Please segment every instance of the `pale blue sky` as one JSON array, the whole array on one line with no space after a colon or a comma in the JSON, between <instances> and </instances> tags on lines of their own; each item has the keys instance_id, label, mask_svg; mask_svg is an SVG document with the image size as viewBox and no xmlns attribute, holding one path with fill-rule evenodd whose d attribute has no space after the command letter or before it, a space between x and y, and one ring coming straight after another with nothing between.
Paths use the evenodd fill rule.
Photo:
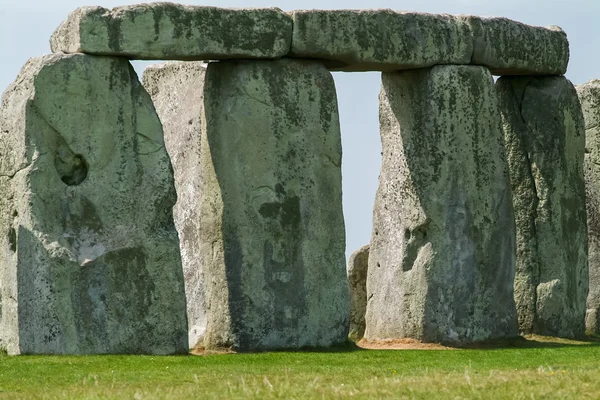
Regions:
<instances>
[{"instance_id":1,"label":"pale blue sky","mask_svg":"<svg viewBox=\"0 0 600 400\"><path fill-rule=\"evenodd\" d=\"M287 0L283 1L267 0L215 0L211 1L184 1L183 4L231 7L258 7L275 6L287 11L296 9L387 8L398 10L441 13L503 16L534 25L559 25L566 31L570 41L571 55L567 76L574 84L583 83L593 78L600 78L600 0L543 1L539 0L422 0L409 1L373 0L368 1L350 0ZM347 255L370 240L372 206L377 185L380 162L380 145L378 129L378 109L377 98L380 86L380 73L334 73L338 94L343 146L343 176L344 208L347 236ZM68 13L79 6L96 5L107 7L137 3L141 1L98 0L87 2L76 0L0 0L0 90L4 90L13 80L29 57L39 56L50 52L48 41L51 34ZM135 62L139 75L147 63Z\"/></svg>"}]
</instances>

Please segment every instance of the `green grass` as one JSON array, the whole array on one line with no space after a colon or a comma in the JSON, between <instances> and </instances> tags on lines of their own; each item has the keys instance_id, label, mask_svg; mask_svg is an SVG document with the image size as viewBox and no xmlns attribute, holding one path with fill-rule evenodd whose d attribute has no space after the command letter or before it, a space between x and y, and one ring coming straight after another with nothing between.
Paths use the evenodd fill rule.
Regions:
<instances>
[{"instance_id":1,"label":"green grass","mask_svg":"<svg viewBox=\"0 0 600 400\"><path fill-rule=\"evenodd\" d=\"M0 354L0 398L39 399L70 398L102 399L195 398L200 399L223 398L286 399L303 398L406 398L445 399L469 398L480 399L536 399L561 398L594 399L600 397L600 345L593 343L554 342L545 344L538 341L519 342L518 347L499 349L435 350L352 350L332 352L282 352L255 354L235 354L163 357L143 356L27 356L11 357Z\"/></svg>"}]
</instances>

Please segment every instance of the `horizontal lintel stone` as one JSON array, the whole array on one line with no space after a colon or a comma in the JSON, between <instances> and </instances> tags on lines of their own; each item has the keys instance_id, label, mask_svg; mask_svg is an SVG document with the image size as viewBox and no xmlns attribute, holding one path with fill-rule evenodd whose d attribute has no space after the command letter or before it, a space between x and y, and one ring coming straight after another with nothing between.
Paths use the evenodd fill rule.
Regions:
<instances>
[{"instance_id":1,"label":"horizontal lintel stone","mask_svg":"<svg viewBox=\"0 0 600 400\"><path fill-rule=\"evenodd\" d=\"M119 7L110 10L102 7L82 7L72 12L53 34L50 43L53 52L122 56L134 59L198 60L245 58L251 59L262 58L269 59L280 58L288 53L291 45L292 29L292 18L277 8L235 9L201 6L187 6L170 3L151 3Z\"/></svg>"},{"instance_id":2,"label":"horizontal lintel stone","mask_svg":"<svg viewBox=\"0 0 600 400\"><path fill-rule=\"evenodd\" d=\"M472 16L461 16L460 18L468 22L471 29L474 40L472 64L486 66L495 75L561 75L566 73L569 57L569 45L566 33L558 26L541 27L528 25L505 18L496 17L488 18Z\"/></svg>"},{"instance_id":3,"label":"horizontal lintel stone","mask_svg":"<svg viewBox=\"0 0 600 400\"><path fill-rule=\"evenodd\" d=\"M290 55L294 57L322 59L331 70L350 71L389 71L421 68L445 64L472 64L486 66L496 75L561 75L566 72L569 56L569 46L566 34L557 26L543 27L531 26L505 18L404 12L383 9L379 10L301 10L292 12L294 30Z\"/></svg>"},{"instance_id":4,"label":"horizontal lintel stone","mask_svg":"<svg viewBox=\"0 0 600 400\"><path fill-rule=\"evenodd\" d=\"M473 43L468 25L463 21L454 16L407 12L398 12L387 9L380 10L302 10L291 12L294 23L291 54L295 57L324 59L331 70L352 71L389 71L427 67L439 64L469 64L471 58Z\"/></svg>"}]
</instances>

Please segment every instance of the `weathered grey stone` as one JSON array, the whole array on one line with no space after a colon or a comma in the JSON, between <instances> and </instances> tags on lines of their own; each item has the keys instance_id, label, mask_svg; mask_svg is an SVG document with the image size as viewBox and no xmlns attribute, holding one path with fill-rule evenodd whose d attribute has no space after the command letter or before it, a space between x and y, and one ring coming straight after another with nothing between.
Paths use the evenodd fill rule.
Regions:
<instances>
[{"instance_id":1,"label":"weathered grey stone","mask_svg":"<svg viewBox=\"0 0 600 400\"><path fill-rule=\"evenodd\" d=\"M370 341L408 337L424 341L460 344L517 335L517 322L513 291L515 260L515 230L508 170L503 148L501 129L492 77L486 68L474 66L437 66L427 69L383 74L383 86L380 98L380 119L383 157L379 184L374 208L367 283L366 339Z\"/></svg>"},{"instance_id":2,"label":"weathered grey stone","mask_svg":"<svg viewBox=\"0 0 600 400\"><path fill-rule=\"evenodd\" d=\"M532 26L504 18L499 17L485 18L474 16L460 16L471 28L474 41L471 64L487 66L496 75L560 75L566 73L569 57L569 45L566 34L561 28L556 26L542 27Z\"/></svg>"},{"instance_id":3,"label":"weathered grey stone","mask_svg":"<svg viewBox=\"0 0 600 400\"><path fill-rule=\"evenodd\" d=\"M585 147L584 172L586 191L586 200L588 235L589 292L587 302L586 329L593 333L600 334L600 209L600 80L593 80L585 84L576 87L581 105L585 122Z\"/></svg>"},{"instance_id":4,"label":"weathered grey stone","mask_svg":"<svg viewBox=\"0 0 600 400\"><path fill-rule=\"evenodd\" d=\"M143 85L151 96L163 127L166 147L173 165L177 195L177 203L172 211L179 236L186 291L190 348L195 347L202 338L206 329L206 315L204 297L204 282L200 260L199 223L199 201L201 194L199 190L201 173L200 168L200 158L201 118L203 99L203 93L206 64L199 62L171 62L147 67L144 72Z\"/></svg>"},{"instance_id":5,"label":"weathered grey stone","mask_svg":"<svg viewBox=\"0 0 600 400\"><path fill-rule=\"evenodd\" d=\"M210 255L200 259L206 278L207 319L206 348L230 347L241 351L282 348L325 347L347 340L349 320L349 298L345 264L345 240L341 190L341 140L335 86L331 75L319 62L283 59L273 61L236 61L209 63L205 80L201 161L200 254Z\"/></svg>"},{"instance_id":6,"label":"weathered grey stone","mask_svg":"<svg viewBox=\"0 0 600 400\"><path fill-rule=\"evenodd\" d=\"M164 144L161 126L150 99L126 59L79 55L52 55L31 59L4 94L0 119L2 127L0 138L0 278L2 285L2 313L0 328L3 346L12 354L152 353L163 354L188 352L184 289L178 241L172 217L172 208L176 199L171 166Z\"/></svg>"},{"instance_id":7,"label":"weathered grey stone","mask_svg":"<svg viewBox=\"0 0 600 400\"><path fill-rule=\"evenodd\" d=\"M535 333L554 336L573 337L584 333L584 321L588 288L587 236L583 167L585 139L584 123L581 109L574 86L565 77L501 77L496 84L499 100L510 172L517 231L517 261L515 279L515 293L520 329L523 333Z\"/></svg>"},{"instance_id":8,"label":"weathered grey stone","mask_svg":"<svg viewBox=\"0 0 600 400\"><path fill-rule=\"evenodd\" d=\"M259 9L228 9L213 7L187 6L164 2L117 7L111 10L100 7L81 7L70 14L52 36L50 43L53 52L82 53L125 56L131 58L140 59L201 60L243 58L278 58L288 53L291 44L292 26L291 18L277 8Z\"/></svg>"},{"instance_id":9,"label":"weathered grey stone","mask_svg":"<svg viewBox=\"0 0 600 400\"><path fill-rule=\"evenodd\" d=\"M330 69L344 71L389 71L427 67L439 64L466 64L470 62L473 46L472 38L468 24L454 16L394 11L386 9L383 10L301 10L292 12L293 24L293 33L291 55L295 57L323 59Z\"/></svg>"},{"instance_id":10,"label":"weathered grey stone","mask_svg":"<svg viewBox=\"0 0 600 400\"><path fill-rule=\"evenodd\" d=\"M349 337L356 341L362 339L365 329L365 316L367 301L366 281L367 277L369 250L369 245L365 245L353 253L350 258L347 271L350 290L350 328Z\"/></svg>"}]
</instances>

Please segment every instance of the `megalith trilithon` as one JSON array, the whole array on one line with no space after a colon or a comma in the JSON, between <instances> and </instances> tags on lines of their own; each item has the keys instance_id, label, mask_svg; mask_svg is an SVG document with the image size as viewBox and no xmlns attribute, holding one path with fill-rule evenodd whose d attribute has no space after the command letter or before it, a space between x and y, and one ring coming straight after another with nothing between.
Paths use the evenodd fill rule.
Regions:
<instances>
[{"instance_id":1,"label":"megalith trilithon","mask_svg":"<svg viewBox=\"0 0 600 400\"><path fill-rule=\"evenodd\" d=\"M492 77L486 68L474 66L437 66L433 68L382 74L383 85L380 97L380 122L383 157L379 185L375 201L367 283L366 339L370 341L407 337L429 342L466 343L518 334L513 294L515 230L508 171L503 149L501 129Z\"/></svg>"},{"instance_id":2,"label":"megalith trilithon","mask_svg":"<svg viewBox=\"0 0 600 400\"><path fill-rule=\"evenodd\" d=\"M204 255L200 253L199 232L199 223L200 181L201 177L200 162L201 115L204 80L207 65L200 62L170 62L150 66L144 70L143 85L151 96L158 115L163 126L166 147L173 165L177 198L177 202L173 210L173 214L180 241L181 256L185 280L190 348L196 346L203 336L206 329L206 316L204 298L204 281L200 260Z\"/></svg>"},{"instance_id":3,"label":"megalith trilithon","mask_svg":"<svg viewBox=\"0 0 600 400\"><path fill-rule=\"evenodd\" d=\"M207 321L206 348L229 347L242 351L279 348L324 347L345 341L348 333L349 307L344 251L345 239L341 191L341 141L335 89L331 74L318 62L287 59L272 61L234 61L209 64L204 85L201 166L200 244L202 267L206 277Z\"/></svg>"},{"instance_id":4,"label":"megalith trilithon","mask_svg":"<svg viewBox=\"0 0 600 400\"><path fill-rule=\"evenodd\" d=\"M363 337L365 329L365 316L367 300L366 282L368 267L369 249L369 245L365 245L354 252L350 257L347 270L350 293L350 324L349 337L353 340L359 340Z\"/></svg>"},{"instance_id":5,"label":"megalith trilithon","mask_svg":"<svg viewBox=\"0 0 600 400\"><path fill-rule=\"evenodd\" d=\"M0 327L2 345L10 354L179 353L187 352L187 328L183 279L177 235L173 222L172 209L176 199L171 166L164 144L161 126L150 99L126 59L56 54L30 60L5 93L2 104L0 147L0 227L2 305Z\"/></svg>"},{"instance_id":6,"label":"megalith trilithon","mask_svg":"<svg viewBox=\"0 0 600 400\"><path fill-rule=\"evenodd\" d=\"M600 333L600 80L594 80L576 87L581 105L585 122L585 147L584 172L586 191L586 202L588 233L589 292L587 300L586 329L591 332L596 334Z\"/></svg>"},{"instance_id":7,"label":"megalith trilithon","mask_svg":"<svg viewBox=\"0 0 600 400\"><path fill-rule=\"evenodd\" d=\"M520 330L525 333L535 333L554 336L571 337L583 334L588 290L587 233L583 169L585 138L584 122L576 90L565 77L501 77L496 84L503 123L507 157L509 163L517 232L517 259L515 281L515 299L517 306Z\"/></svg>"}]
</instances>

